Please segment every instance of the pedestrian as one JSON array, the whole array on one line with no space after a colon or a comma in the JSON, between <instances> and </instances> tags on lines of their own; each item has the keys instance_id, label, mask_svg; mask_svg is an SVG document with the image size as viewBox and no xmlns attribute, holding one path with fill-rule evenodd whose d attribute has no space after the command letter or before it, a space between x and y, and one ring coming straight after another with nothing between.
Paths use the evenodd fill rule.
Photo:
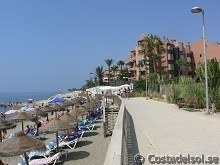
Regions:
<instances>
[{"instance_id":1,"label":"pedestrian","mask_svg":"<svg viewBox=\"0 0 220 165\"><path fill-rule=\"evenodd\" d=\"M5 119L6 115L5 114L1 112L1 118L4 119Z\"/></svg>"},{"instance_id":2,"label":"pedestrian","mask_svg":"<svg viewBox=\"0 0 220 165\"><path fill-rule=\"evenodd\" d=\"M7 133L7 130L5 129L2 130L2 136L4 140Z\"/></svg>"},{"instance_id":3,"label":"pedestrian","mask_svg":"<svg viewBox=\"0 0 220 165\"><path fill-rule=\"evenodd\" d=\"M39 129L42 125L42 123L41 122L37 120L35 123L34 127L35 127L37 131L36 130L36 135L38 135Z\"/></svg>"}]
</instances>

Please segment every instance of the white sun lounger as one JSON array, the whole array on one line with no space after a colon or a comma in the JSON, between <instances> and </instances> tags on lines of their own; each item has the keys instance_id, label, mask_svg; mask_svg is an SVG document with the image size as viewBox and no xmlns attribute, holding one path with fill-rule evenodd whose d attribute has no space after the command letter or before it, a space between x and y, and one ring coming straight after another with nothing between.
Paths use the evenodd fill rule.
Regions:
<instances>
[{"instance_id":1,"label":"white sun lounger","mask_svg":"<svg viewBox=\"0 0 220 165\"><path fill-rule=\"evenodd\" d=\"M56 154L51 157L44 158L31 160L29 163L29 165L46 165L53 162L53 165L57 164L56 163L59 159L61 155L61 153L58 153Z\"/></svg>"}]
</instances>

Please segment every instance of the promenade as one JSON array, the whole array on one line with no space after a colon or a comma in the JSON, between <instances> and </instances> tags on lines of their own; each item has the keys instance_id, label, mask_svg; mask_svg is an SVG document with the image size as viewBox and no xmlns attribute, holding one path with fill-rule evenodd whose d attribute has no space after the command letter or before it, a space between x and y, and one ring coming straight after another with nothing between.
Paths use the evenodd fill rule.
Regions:
<instances>
[{"instance_id":1,"label":"promenade","mask_svg":"<svg viewBox=\"0 0 220 165\"><path fill-rule=\"evenodd\" d=\"M145 164L149 163L147 159L149 154L156 154L158 157L165 154L170 155L178 155L180 154L185 155L190 154L194 156L203 154L206 156L213 155L217 155L219 158L220 150L220 117L216 115L207 115L203 112L191 112L183 110L179 110L177 106L173 104L170 104L152 100L147 100L144 98L131 98L125 100L126 107L132 118L133 119L137 142L138 146L138 150L141 155L145 157Z\"/></svg>"}]
</instances>

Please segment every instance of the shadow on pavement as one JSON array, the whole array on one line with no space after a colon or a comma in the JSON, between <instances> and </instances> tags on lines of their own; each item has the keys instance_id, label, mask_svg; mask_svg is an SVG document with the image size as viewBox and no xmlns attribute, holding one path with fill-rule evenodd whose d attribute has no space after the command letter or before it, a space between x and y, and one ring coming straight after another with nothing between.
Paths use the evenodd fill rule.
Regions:
<instances>
[{"instance_id":1,"label":"shadow on pavement","mask_svg":"<svg viewBox=\"0 0 220 165\"><path fill-rule=\"evenodd\" d=\"M99 134L98 132L92 132L88 131L84 133L83 137L88 137L95 136Z\"/></svg>"},{"instance_id":2,"label":"shadow on pavement","mask_svg":"<svg viewBox=\"0 0 220 165\"><path fill-rule=\"evenodd\" d=\"M81 141L81 140L77 142L76 147L78 148L84 146L89 145L93 143L92 141Z\"/></svg>"},{"instance_id":3,"label":"shadow on pavement","mask_svg":"<svg viewBox=\"0 0 220 165\"><path fill-rule=\"evenodd\" d=\"M123 160L124 164L131 165L139 164L140 165L142 164L141 161L137 160L140 157L137 157L138 153L139 155L139 150L137 140L134 124L133 119L129 112L128 112L126 108L124 114L125 115L124 132L124 136L125 134L123 141ZM135 158L136 156L136 161L135 162Z\"/></svg>"},{"instance_id":4,"label":"shadow on pavement","mask_svg":"<svg viewBox=\"0 0 220 165\"><path fill-rule=\"evenodd\" d=\"M76 160L83 159L87 157L89 157L90 153L86 151L75 151L77 152L72 152L68 153L68 157L64 159L65 163L67 161L71 161Z\"/></svg>"}]
</instances>

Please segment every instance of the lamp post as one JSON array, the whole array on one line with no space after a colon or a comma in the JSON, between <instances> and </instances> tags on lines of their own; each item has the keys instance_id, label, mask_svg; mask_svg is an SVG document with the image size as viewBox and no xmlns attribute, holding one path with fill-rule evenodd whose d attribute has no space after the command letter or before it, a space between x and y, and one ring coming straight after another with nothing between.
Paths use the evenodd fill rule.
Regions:
<instances>
[{"instance_id":1,"label":"lamp post","mask_svg":"<svg viewBox=\"0 0 220 165\"><path fill-rule=\"evenodd\" d=\"M207 66L207 62L206 47L205 31L205 25L204 14L204 10L200 7L193 7L191 10L192 13L202 13L202 20L203 36L203 42L204 52L204 56L205 72L205 83L206 99L206 112L207 114L211 113L209 111L209 102L208 87L208 81Z\"/></svg>"},{"instance_id":2,"label":"lamp post","mask_svg":"<svg viewBox=\"0 0 220 165\"><path fill-rule=\"evenodd\" d=\"M148 98L148 88L147 75L148 74L147 71L148 71L147 64L147 57L144 58L143 57L141 61L142 63L145 67L145 82L146 88L145 92L146 96L146 101Z\"/></svg>"}]
</instances>

